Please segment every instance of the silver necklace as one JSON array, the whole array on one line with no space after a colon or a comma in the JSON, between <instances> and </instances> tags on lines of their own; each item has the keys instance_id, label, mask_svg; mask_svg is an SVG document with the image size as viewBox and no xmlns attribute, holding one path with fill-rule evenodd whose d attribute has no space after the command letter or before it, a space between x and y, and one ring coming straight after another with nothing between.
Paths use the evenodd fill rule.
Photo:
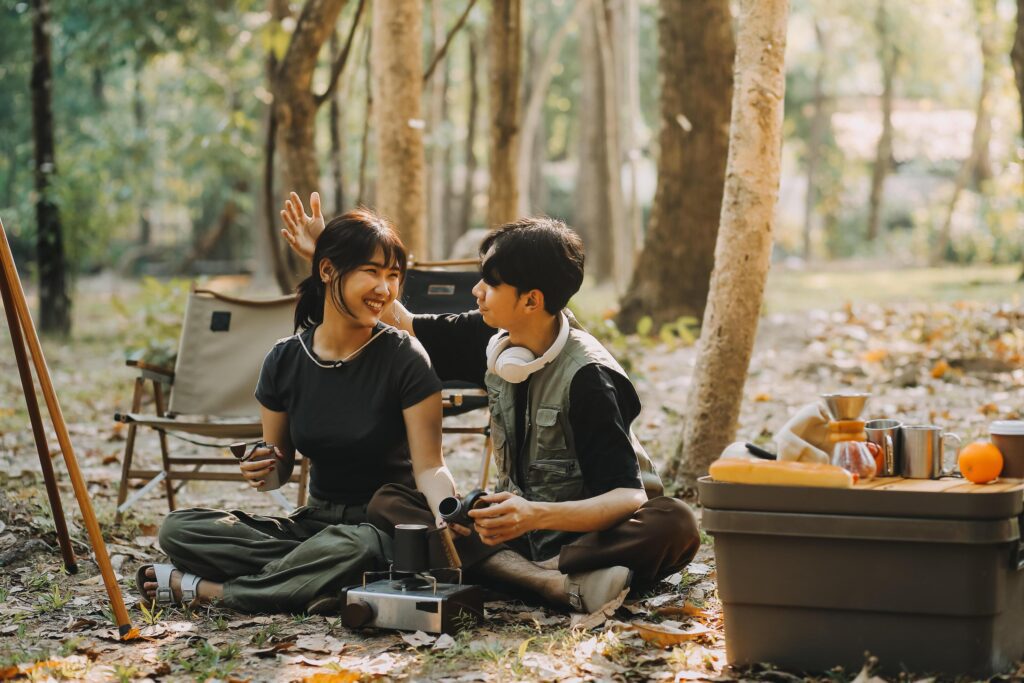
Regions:
<instances>
[{"instance_id":1,"label":"silver necklace","mask_svg":"<svg viewBox=\"0 0 1024 683\"><path fill-rule=\"evenodd\" d=\"M301 334L295 335L304 351L311 361L321 368L329 369L333 369L344 366L360 353L386 330L386 326L382 326L380 330L376 331L364 344L343 359L327 362L319 360L307 346ZM315 334L315 326L311 337Z\"/></svg>"}]
</instances>

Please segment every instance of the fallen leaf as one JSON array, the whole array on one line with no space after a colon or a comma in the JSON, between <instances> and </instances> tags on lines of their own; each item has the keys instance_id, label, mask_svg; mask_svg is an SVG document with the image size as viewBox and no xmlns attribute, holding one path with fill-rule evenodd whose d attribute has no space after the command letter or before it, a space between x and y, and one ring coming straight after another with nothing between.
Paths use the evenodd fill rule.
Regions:
<instances>
[{"instance_id":1,"label":"fallen leaf","mask_svg":"<svg viewBox=\"0 0 1024 683\"><path fill-rule=\"evenodd\" d=\"M668 616L683 616L694 617L702 619L711 619L714 615L710 612L698 607L687 601L682 607L672 606L667 606L654 610L653 615L661 617Z\"/></svg>"},{"instance_id":2,"label":"fallen leaf","mask_svg":"<svg viewBox=\"0 0 1024 683\"><path fill-rule=\"evenodd\" d=\"M421 631L416 631L415 633L409 634L402 634L401 637L405 642L415 648L421 647L427 645L431 645L435 642L436 638Z\"/></svg>"},{"instance_id":3,"label":"fallen leaf","mask_svg":"<svg viewBox=\"0 0 1024 683\"><path fill-rule=\"evenodd\" d=\"M653 624L641 622L635 622L627 626L636 631L644 641L655 644L661 647L669 647L693 640L711 631L708 627L698 623L688 630L684 630L663 624Z\"/></svg>"},{"instance_id":4,"label":"fallen leaf","mask_svg":"<svg viewBox=\"0 0 1024 683\"><path fill-rule=\"evenodd\" d=\"M769 402L773 400L773 396L768 393L759 393L755 395L753 400L756 402Z\"/></svg>"},{"instance_id":5,"label":"fallen leaf","mask_svg":"<svg viewBox=\"0 0 1024 683\"><path fill-rule=\"evenodd\" d=\"M434 643L431 649L434 650L445 650L450 648L455 645L455 640L448 634L441 634Z\"/></svg>"},{"instance_id":6,"label":"fallen leaf","mask_svg":"<svg viewBox=\"0 0 1024 683\"><path fill-rule=\"evenodd\" d=\"M279 654L277 657L280 662L287 665L300 664L310 666L320 667L337 662L337 658L330 658L318 659L307 657L303 655L285 655Z\"/></svg>"},{"instance_id":7,"label":"fallen leaf","mask_svg":"<svg viewBox=\"0 0 1024 683\"><path fill-rule=\"evenodd\" d=\"M985 416L989 416L998 415L1000 411L999 407L993 403L987 403L979 407L978 412Z\"/></svg>"},{"instance_id":8,"label":"fallen leaf","mask_svg":"<svg viewBox=\"0 0 1024 683\"><path fill-rule=\"evenodd\" d=\"M606 622L622 604L628 594L629 590L627 587L620 594L591 614L583 617L571 625L584 630L589 630L600 626Z\"/></svg>"},{"instance_id":9,"label":"fallen leaf","mask_svg":"<svg viewBox=\"0 0 1024 683\"><path fill-rule=\"evenodd\" d=\"M712 567L703 563L693 562L686 566L686 573L695 576L704 576L712 571Z\"/></svg>"},{"instance_id":10,"label":"fallen leaf","mask_svg":"<svg viewBox=\"0 0 1024 683\"><path fill-rule=\"evenodd\" d=\"M874 348L876 349L871 349L865 352L861 355L861 359L866 362L873 363L880 362L889 356L888 350L881 348Z\"/></svg>"},{"instance_id":11,"label":"fallen leaf","mask_svg":"<svg viewBox=\"0 0 1024 683\"><path fill-rule=\"evenodd\" d=\"M329 673L321 672L313 674L302 679L304 683L356 683L362 679L362 673L348 670L343 670Z\"/></svg>"},{"instance_id":12,"label":"fallen leaf","mask_svg":"<svg viewBox=\"0 0 1024 683\"><path fill-rule=\"evenodd\" d=\"M944 360L940 360L934 364L930 371L932 378L938 379L943 377L951 368L948 362Z\"/></svg>"},{"instance_id":13,"label":"fallen leaf","mask_svg":"<svg viewBox=\"0 0 1024 683\"><path fill-rule=\"evenodd\" d=\"M345 645L343 642L333 637L325 635L300 635L295 642L295 648L302 650L323 653L339 653L344 649Z\"/></svg>"}]
</instances>

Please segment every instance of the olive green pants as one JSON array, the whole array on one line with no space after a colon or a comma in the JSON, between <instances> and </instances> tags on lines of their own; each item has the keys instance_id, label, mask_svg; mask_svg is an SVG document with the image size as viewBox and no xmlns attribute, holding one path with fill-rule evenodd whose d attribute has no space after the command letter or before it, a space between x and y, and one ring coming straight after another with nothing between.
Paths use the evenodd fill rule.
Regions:
<instances>
[{"instance_id":1,"label":"olive green pants","mask_svg":"<svg viewBox=\"0 0 1024 683\"><path fill-rule=\"evenodd\" d=\"M172 512L160 527L159 538L161 547L178 569L224 584L223 604L242 612L303 612L313 599L324 594L335 593L345 586L361 582L363 572L386 569L391 557L391 539L366 522L366 506L337 504L310 497L310 504L285 517L251 515L245 512L195 508Z\"/></svg>"}]
</instances>

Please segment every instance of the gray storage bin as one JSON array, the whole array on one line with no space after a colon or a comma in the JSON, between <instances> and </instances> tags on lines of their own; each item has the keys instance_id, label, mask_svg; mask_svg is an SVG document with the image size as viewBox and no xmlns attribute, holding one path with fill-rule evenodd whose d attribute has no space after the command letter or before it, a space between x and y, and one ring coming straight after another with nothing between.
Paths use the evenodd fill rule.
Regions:
<instances>
[{"instance_id":1,"label":"gray storage bin","mask_svg":"<svg viewBox=\"0 0 1024 683\"><path fill-rule=\"evenodd\" d=\"M1005 670L1024 657L1024 576L1020 548L1021 488L986 493L937 493L726 484L705 478L699 482L703 510L702 528L714 536L719 595L723 603L728 662L739 666L768 661L786 668L821 672L838 664L856 672L863 665L865 651L879 658L882 672L965 674L984 677Z\"/></svg>"}]
</instances>

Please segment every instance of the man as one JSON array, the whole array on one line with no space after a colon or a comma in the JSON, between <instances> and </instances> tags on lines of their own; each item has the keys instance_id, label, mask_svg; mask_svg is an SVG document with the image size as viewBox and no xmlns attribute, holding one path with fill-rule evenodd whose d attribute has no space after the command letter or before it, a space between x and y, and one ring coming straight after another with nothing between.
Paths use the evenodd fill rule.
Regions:
<instances>
[{"instance_id":1,"label":"man","mask_svg":"<svg viewBox=\"0 0 1024 683\"><path fill-rule=\"evenodd\" d=\"M677 499L661 496L661 483L629 426L641 411L639 397L622 368L595 338L575 326L563 310L583 282L584 253L579 236L558 220L531 217L496 228L480 245L482 278L473 289L480 310L456 315L412 315L399 302L383 317L420 339L442 380L467 380L487 387L498 481L497 492L482 499L490 506L471 511L476 534L456 526L464 566L488 579L532 591L548 600L590 613L617 596L634 578L649 584L679 569L692 560L700 544L696 521L688 507ZM395 484L380 488L367 510L370 521L390 534L397 523L421 522L432 524L436 516L420 493ZM307 215L299 197L293 192L281 214L287 228L281 232L295 251L308 260L324 224L318 194L311 195L312 216ZM648 497L640 464L647 470Z\"/></svg>"}]
</instances>

